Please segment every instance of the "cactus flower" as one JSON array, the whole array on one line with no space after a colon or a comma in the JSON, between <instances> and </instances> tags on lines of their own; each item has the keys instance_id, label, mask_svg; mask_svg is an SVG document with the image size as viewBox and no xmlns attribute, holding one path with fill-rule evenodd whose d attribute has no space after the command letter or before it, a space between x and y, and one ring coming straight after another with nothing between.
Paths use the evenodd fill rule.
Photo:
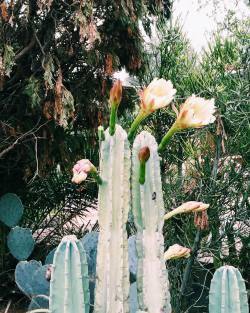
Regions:
<instances>
[{"instance_id":1,"label":"cactus flower","mask_svg":"<svg viewBox=\"0 0 250 313\"><path fill-rule=\"evenodd\" d=\"M110 119L109 128L109 132L111 136L113 136L115 132L115 126L117 117L117 113L118 107L121 101L122 97L122 84L120 80L117 80L113 85L110 91L110 96L109 101L111 109Z\"/></svg>"},{"instance_id":2,"label":"cactus flower","mask_svg":"<svg viewBox=\"0 0 250 313\"><path fill-rule=\"evenodd\" d=\"M192 128L199 128L207 125L215 121L215 115L214 117L215 110L214 99L207 100L203 98L193 95L189 97L181 107L175 123L177 128L181 129Z\"/></svg>"},{"instance_id":3,"label":"cactus flower","mask_svg":"<svg viewBox=\"0 0 250 313\"><path fill-rule=\"evenodd\" d=\"M166 80L161 78L161 79L156 78L148 85L149 86L140 92L141 104L141 110L147 115L153 112L158 109L165 107L172 101L174 96L177 90L173 88L173 84L170 80L166 81Z\"/></svg>"},{"instance_id":4,"label":"cactus flower","mask_svg":"<svg viewBox=\"0 0 250 313\"><path fill-rule=\"evenodd\" d=\"M172 82L169 80L155 78L145 89L139 92L140 98L140 104L141 108L139 113L136 118L132 124L128 134L128 138L130 141L133 137L137 129L140 124L145 118L156 110L162 108L166 107L172 101L176 91L173 87Z\"/></svg>"},{"instance_id":5,"label":"cactus flower","mask_svg":"<svg viewBox=\"0 0 250 313\"><path fill-rule=\"evenodd\" d=\"M167 260L173 259L186 258L190 257L191 249L184 247L178 244L173 244L175 245L170 246L164 254L164 259Z\"/></svg>"},{"instance_id":6,"label":"cactus flower","mask_svg":"<svg viewBox=\"0 0 250 313\"><path fill-rule=\"evenodd\" d=\"M214 116L215 110L214 99L207 100L203 98L193 95L187 99L181 106L179 113L177 109L175 110L177 117L175 123L171 127L165 136L164 136L159 145L158 152L162 152L162 151L166 146L174 134L179 131L190 128L200 128L214 122L216 117Z\"/></svg>"},{"instance_id":7,"label":"cactus flower","mask_svg":"<svg viewBox=\"0 0 250 313\"><path fill-rule=\"evenodd\" d=\"M85 180L90 172L99 185L100 183L101 185L102 181L98 174L96 167L87 159L84 159L77 161L72 170L73 171L73 175L72 182L78 184L79 184Z\"/></svg>"},{"instance_id":8,"label":"cactus flower","mask_svg":"<svg viewBox=\"0 0 250 313\"><path fill-rule=\"evenodd\" d=\"M178 214L185 213L190 213L201 212L207 210L209 206L209 204L206 204L202 202L192 201L188 201L175 209L165 214L164 219L167 220L172 217Z\"/></svg>"}]
</instances>

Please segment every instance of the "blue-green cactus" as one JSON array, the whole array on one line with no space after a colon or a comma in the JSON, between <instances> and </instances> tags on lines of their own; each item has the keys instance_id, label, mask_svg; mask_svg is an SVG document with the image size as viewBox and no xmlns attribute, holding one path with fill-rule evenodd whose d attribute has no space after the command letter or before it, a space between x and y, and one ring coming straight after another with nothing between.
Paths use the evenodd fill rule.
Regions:
<instances>
[{"instance_id":1,"label":"blue-green cactus","mask_svg":"<svg viewBox=\"0 0 250 313\"><path fill-rule=\"evenodd\" d=\"M46 273L48 269L49 265L42 266L41 262L34 260L28 261L20 261L17 265L15 271L15 280L17 285L21 291L29 297L33 297L37 295L42 295L49 296L49 282L46 278Z\"/></svg>"},{"instance_id":2,"label":"blue-green cactus","mask_svg":"<svg viewBox=\"0 0 250 313\"><path fill-rule=\"evenodd\" d=\"M209 313L248 313L249 311L246 288L245 283L238 269L237 269L232 266L223 266L216 270L211 283L209 295Z\"/></svg>"},{"instance_id":3,"label":"blue-green cactus","mask_svg":"<svg viewBox=\"0 0 250 313\"><path fill-rule=\"evenodd\" d=\"M3 223L9 227L12 227L17 225L21 218L23 214L23 206L21 201L19 197L15 194L11 193L7 193L0 198L0 219Z\"/></svg>"},{"instance_id":4,"label":"blue-green cactus","mask_svg":"<svg viewBox=\"0 0 250 313\"><path fill-rule=\"evenodd\" d=\"M126 132L118 125L115 126L115 134L111 136L108 128L105 132L105 140L101 141L100 162L100 175L104 181L99 187L98 206L99 214L98 218L100 229L97 259L97 278L95 296L95 302L94 313L115 313L120 312L127 313L129 310L129 305L127 300L129 296L129 279L128 256L128 248L126 226L130 204L130 150Z\"/></svg>"},{"instance_id":5,"label":"blue-green cactus","mask_svg":"<svg viewBox=\"0 0 250 313\"><path fill-rule=\"evenodd\" d=\"M34 248L35 243L32 234L31 230L27 228L24 228L17 226L13 228L12 228L7 237L7 244L9 249L11 253L16 259L21 260L25 260L29 257L32 252Z\"/></svg>"},{"instance_id":6,"label":"blue-green cactus","mask_svg":"<svg viewBox=\"0 0 250 313\"><path fill-rule=\"evenodd\" d=\"M32 282L32 278L37 269L38 269L42 266L41 262L39 262L35 260L30 260L32 261L20 261L17 265L15 271L15 280L17 285L21 291L29 297L31 297L33 294Z\"/></svg>"},{"instance_id":7,"label":"blue-green cactus","mask_svg":"<svg viewBox=\"0 0 250 313\"><path fill-rule=\"evenodd\" d=\"M54 256L51 280L50 281L50 293L49 310L54 313L60 313L64 312L71 313L89 313L89 304L90 300L87 258L82 243L74 236L65 236L57 248Z\"/></svg>"},{"instance_id":8,"label":"blue-green cactus","mask_svg":"<svg viewBox=\"0 0 250 313\"><path fill-rule=\"evenodd\" d=\"M137 230L136 243L138 259L137 270L137 290L138 294L139 310L155 313L159 313L163 312L167 313L171 312L168 276L164 261L164 241L162 233L163 224L164 208L160 170L160 162L157 150L158 147L154 137L146 131L144 131L136 137L133 145L132 158L132 208L134 216L134 220ZM145 181L142 185L139 181L140 169L139 151L147 146L150 151L150 156L145 165Z\"/></svg>"},{"instance_id":9,"label":"blue-green cactus","mask_svg":"<svg viewBox=\"0 0 250 313\"><path fill-rule=\"evenodd\" d=\"M47 311L49 308L49 297L42 295L38 295L40 296L33 297L29 305L28 310L29 311L35 310L39 310L39 313L47 313Z\"/></svg>"}]
</instances>

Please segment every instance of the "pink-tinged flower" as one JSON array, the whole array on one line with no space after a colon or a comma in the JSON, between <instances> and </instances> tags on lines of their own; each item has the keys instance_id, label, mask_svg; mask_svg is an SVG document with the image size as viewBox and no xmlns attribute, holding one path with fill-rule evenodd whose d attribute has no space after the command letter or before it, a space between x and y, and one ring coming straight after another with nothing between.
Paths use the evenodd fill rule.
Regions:
<instances>
[{"instance_id":1,"label":"pink-tinged flower","mask_svg":"<svg viewBox=\"0 0 250 313\"><path fill-rule=\"evenodd\" d=\"M214 99L207 100L203 98L193 95L187 99L184 104L181 104L180 111L177 115L177 119L175 125L178 129L195 128L199 128L207 125L214 122L216 118L214 117L215 110L215 106Z\"/></svg>"},{"instance_id":2,"label":"pink-tinged flower","mask_svg":"<svg viewBox=\"0 0 250 313\"><path fill-rule=\"evenodd\" d=\"M120 104L122 97L122 84L120 80L116 80L113 85L110 91L110 96L109 101L111 106L119 107L117 106Z\"/></svg>"},{"instance_id":3,"label":"pink-tinged flower","mask_svg":"<svg viewBox=\"0 0 250 313\"><path fill-rule=\"evenodd\" d=\"M79 184L84 181L87 177L89 173L94 167L92 163L87 159L83 159L78 161L77 161L72 170L73 171L73 175L72 182Z\"/></svg>"},{"instance_id":4,"label":"pink-tinged flower","mask_svg":"<svg viewBox=\"0 0 250 313\"><path fill-rule=\"evenodd\" d=\"M190 257L191 249L184 247L178 244L173 244L175 245L170 246L166 252L164 254L164 259L167 260L173 259L186 258Z\"/></svg>"},{"instance_id":5,"label":"pink-tinged flower","mask_svg":"<svg viewBox=\"0 0 250 313\"><path fill-rule=\"evenodd\" d=\"M177 90L173 88L173 84L170 80L166 81L166 80L161 78L161 79L156 78L148 85L149 86L140 92L141 104L141 109L144 113L149 114L160 108L166 107L173 99L174 96Z\"/></svg>"},{"instance_id":6,"label":"pink-tinged flower","mask_svg":"<svg viewBox=\"0 0 250 313\"><path fill-rule=\"evenodd\" d=\"M209 204L206 204L202 202L193 201L189 201L176 208L166 214L165 213L164 219L167 220L174 216L178 214L185 213L190 213L201 212L207 210L209 206Z\"/></svg>"}]
</instances>

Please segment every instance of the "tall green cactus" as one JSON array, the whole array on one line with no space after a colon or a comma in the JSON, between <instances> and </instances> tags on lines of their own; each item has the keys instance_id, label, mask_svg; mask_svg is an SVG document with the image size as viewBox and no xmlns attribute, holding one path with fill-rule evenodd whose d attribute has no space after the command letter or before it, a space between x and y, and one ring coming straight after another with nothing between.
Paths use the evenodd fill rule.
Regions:
<instances>
[{"instance_id":1,"label":"tall green cactus","mask_svg":"<svg viewBox=\"0 0 250 313\"><path fill-rule=\"evenodd\" d=\"M246 289L244 281L238 269L237 269L232 266L223 266L216 270L211 283L209 295L209 313L247 313L249 312Z\"/></svg>"},{"instance_id":2,"label":"tall green cactus","mask_svg":"<svg viewBox=\"0 0 250 313\"><path fill-rule=\"evenodd\" d=\"M49 310L53 313L60 313L64 312L71 313L89 313L89 304L90 300L88 271L87 258L81 242L74 236L65 236L57 248L54 256L52 274L50 284L50 293Z\"/></svg>"},{"instance_id":3,"label":"tall green cactus","mask_svg":"<svg viewBox=\"0 0 250 313\"><path fill-rule=\"evenodd\" d=\"M158 147L154 137L145 130L136 137L133 145L132 158L132 206L135 224L137 229L137 236L136 240L138 259L137 282L139 310L152 313L171 312L170 297L168 286L168 274L164 262L163 253L164 255L164 239L162 233L163 224L164 208L160 170L160 162L157 150ZM146 163L146 176L144 184L140 184L139 179L140 163L138 156L140 149L148 146L150 150L150 157Z\"/></svg>"},{"instance_id":4,"label":"tall green cactus","mask_svg":"<svg viewBox=\"0 0 250 313\"><path fill-rule=\"evenodd\" d=\"M126 132L117 124L114 136L110 136L108 128L105 132L105 140L101 142L100 161L100 172L103 182L99 187L98 218L100 230L97 259L97 274L94 313L107 313L129 312L128 298L129 296L129 280L128 257L128 248L126 226L130 204L130 150Z\"/></svg>"}]
</instances>

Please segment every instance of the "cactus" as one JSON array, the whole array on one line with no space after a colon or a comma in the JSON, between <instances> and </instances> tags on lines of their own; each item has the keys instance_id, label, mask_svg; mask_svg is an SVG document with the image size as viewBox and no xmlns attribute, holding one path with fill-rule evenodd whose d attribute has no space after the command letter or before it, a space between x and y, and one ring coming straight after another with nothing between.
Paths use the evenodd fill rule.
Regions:
<instances>
[{"instance_id":1,"label":"cactus","mask_svg":"<svg viewBox=\"0 0 250 313\"><path fill-rule=\"evenodd\" d=\"M138 257L137 274L137 290L138 294L139 310L156 313L166 312L171 312L170 297L168 287L168 276L163 257L164 253L164 241L162 233L164 211L164 207L161 181L159 157L157 151L157 144L153 136L144 130L134 141L132 155L132 205L134 217L134 221L137 229L136 244ZM139 182L140 170L140 163L138 156L140 149L148 146L150 150L150 157L146 163L145 172L146 176L144 185Z\"/></svg>"},{"instance_id":2,"label":"cactus","mask_svg":"<svg viewBox=\"0 0 250 313\"><path fill-rule=\"evenodd\" d=\"M249 312L246 289L244 281L238 269L237 269L232 266L223 266L216 270L211 283L209 295L209 313L247 313Z\"/></svg>"},{"instance_id":3,"label":"cactus","mask_svg":"<svg viewBox=\"0 0 250 313\"><path fill-rule=\"evenodd\" d=\"M101 141L100 164L100 172L103 182L99 187L99 194L98 199L100 235L99 235L97 259L97 280L95 294L95 302L94 313L104 313L106 312L115 313L120 312L127 313L129 309L128 301L129 291L128 248L126 226L130 204L130 188L129 184L130 176L130 150L126 132L118 125L116 125L114 135L110 136L108 128L105 132L105 140Z\"/></svg>"},{"instance_id":4,"label":"cactus","mask_svg":"<svg viewBox=\"0 0 250 313\"><path fill-rule=\"evenodd\" d=\"M80 241L74 236L65 236L57 248L54 256L53 263L52 274L50 282L50 293L49 308L50 312L57 313L65 312L74 313L89 313L89 300L90 302L89 288L88 267L86 254Z\"/></svg>"},{"instance_id":5,"label":"cactus","mask_svg":"<svg viewBox=\"0 0 250 313\"><path fill-rule=\"evenodd\" d=\"M21 218L23 213L23 206L21 201L19 197L16 195L12 193L7 193L0 198L0 219L3 223L9 227L12 227L17 225Z\"/></svg>"},{"instance_id":6,"label":"cactus","mask_svg":"<svg viewBox=\"0 0 250 313\"><path fill-rule=\"evenodd\" d=\"M42 266L41 262L34 260L28 261L20 261L17 265L15 271L15 280L17 285L21 291L29 297L34 297L38 295L49 295L49 283L46 277L46 273L49 265Z\"/></svg>"},{"instance_id":7,"label":"cactus","mask_svg":"<svg viewBox=\"0 0 250 313\"><path fill-rule=\"evenodd\" d=\"M47 313L48 311L49 306L49 302L48 297L42 295L38 295L40 296L33 297L29 305L28 310L28 311L39 310L39 313Z\"/></svg>"},{"instance_id":8,"label":"cactus","mask_svg":"<svg viewBox=\"0 0 250 313\"><path fill-rule=\"evenodd\" d=\"M13 228L12 228L7 237L7 244L9 249L11 253L16 259L21 260L25 260L29 257L32 252L34 248L35 243L30 229L28 228L22 228L18 226L17 226Z\"/></svg>"}]
</instances>

